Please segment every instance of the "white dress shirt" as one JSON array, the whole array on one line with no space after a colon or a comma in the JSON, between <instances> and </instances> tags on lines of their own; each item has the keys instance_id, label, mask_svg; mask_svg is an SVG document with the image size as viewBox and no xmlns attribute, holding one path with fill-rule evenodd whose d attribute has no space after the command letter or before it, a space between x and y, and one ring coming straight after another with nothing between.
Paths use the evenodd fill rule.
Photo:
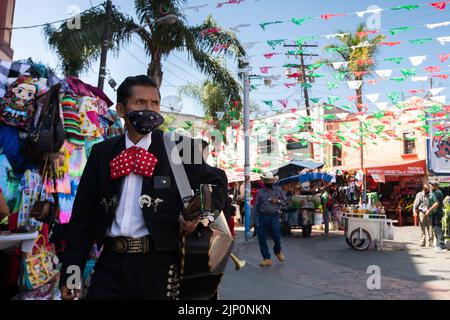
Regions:
<instances>
[{"instance_id":1,"label":"white dress shirt","mask_svg":"<svg viewBox=\"0 0 450 320\"><path fill-rule=\"evenodd\" d=\"M139 198L141 195L143 178L141 175L137 175L132 171L129 175L124 177L122 190L119 204L116 210L115 217L112 224L107 233L111 237L116 237L120 236L136 238L143 237L149 234L149 232L146 226L141 209L139 205ZM127 149L135 145L135 146L148 150L151 143L151 133L148 134L141 139L136 145L128 138L128 131L125 135Z\"/></svg>"}]
</instances>

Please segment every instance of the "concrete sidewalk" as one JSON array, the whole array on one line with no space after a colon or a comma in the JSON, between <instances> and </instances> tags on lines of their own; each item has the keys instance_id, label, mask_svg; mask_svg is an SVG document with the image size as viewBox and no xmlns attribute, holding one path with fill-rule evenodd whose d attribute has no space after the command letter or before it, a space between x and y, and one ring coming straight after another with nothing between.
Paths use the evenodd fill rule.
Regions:
<instances>
[{"instance_id":1,"label":"concrete sidewalk","mask_svg":"<svg viewBox=\"0 0 450 320\"><path fill-rule=\"evenodd\" d=\"M258 300L271 299L289 300L310 299L450 299L450 251L438 253L431 248L420 248L418 244L419 234L419 227L397 227L395 241L385 243L384 251L370 250L358 253L346 244L342 231L334 232L327 236L315 230L310 238L302 238L300 234L295 232L292 236L282 238L282 249L287 259L282 264L273 257L274 266L268 267L258 267L261 260L257 238L244 242L244 233L240 230L234 249L239 258L247 261L246 268L236 272L231 261L224 276L219 292L219 299L254 299ZM367 280L371 274L367 274L367 268L372 265L379 266L381 273L381 289L369 290L367 286ZM272 243L269 239L269 248Z\"/></svg>"}]
</instances>

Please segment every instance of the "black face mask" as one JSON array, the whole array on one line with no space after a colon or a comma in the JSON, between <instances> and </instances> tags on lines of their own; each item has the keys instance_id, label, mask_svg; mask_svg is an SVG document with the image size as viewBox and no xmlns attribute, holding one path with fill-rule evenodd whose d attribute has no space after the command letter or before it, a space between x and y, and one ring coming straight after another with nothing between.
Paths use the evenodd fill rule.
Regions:
<instances>
[{"instance_id":1,"label":"black face mask","mask_svg":"<svg viewBox=\"0 0 450 320\"><path fill-rule=\"evenodd\" d=\"M273 187L273 183L265 183L265 187L271 189Z\"/></svg>"},{"instance_id":2,"label":"black face mask","mask_svg":"<svg viewBox=\"0 0 450 320\"><path fill-rule=\"evenodd\" d=\"M145 135L151 132L158 127L163 124L165 120L164 120L163 116L156 112L148 110L142 111L131 111L126 113L126 117L127 117L134 128L140 135Z\"/></svg>"}]
</instances>

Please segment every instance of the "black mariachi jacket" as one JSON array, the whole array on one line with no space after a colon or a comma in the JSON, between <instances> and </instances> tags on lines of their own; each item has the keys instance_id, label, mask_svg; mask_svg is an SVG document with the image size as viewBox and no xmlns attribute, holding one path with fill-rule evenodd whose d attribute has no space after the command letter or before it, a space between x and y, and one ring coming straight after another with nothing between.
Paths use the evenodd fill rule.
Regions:
<instances>
[{"instance_id":1,"label":"black mariachi jacket","mask_svg":"<svg viewBox=\"0 0 450 320\"><path fill-rule=\"evenodd\" d=\"M79 266L82 273L94 239L99 247L103 244L108 229L112 224L115 214L115 210L119 203L123 178L111 180L109 162L125 149L125 136L122 135L94 145L81 178L74 203L70 222L67 231L66 245L64 250L63 263L61 270L61 286L65 285L68 275L66 271L68 266L73 265ZM163 139L163 131L155 130L152 134L152 141L148 151L155 155L158 161L151 179L144 176L141 195L148 195L153 198L159 198L163 200L154 212L154 206L143 206L142 211L146 225L156 245L163 251L177 251L180 239L178 218L183 207L166 152ZM212 194L212 210L222 210L227 194L227 176L218 174L217 169L211 167L202 160L201 164L184 164L187 175L192 188L197 189L201 183L216 185ZM195 148L193 140L187 137L182 137L177 143L185 139L190 139L192 163L195 152L201 152L201 148ZM179 154L183 156L183 149Z\"/></svg>"}]
</instances>

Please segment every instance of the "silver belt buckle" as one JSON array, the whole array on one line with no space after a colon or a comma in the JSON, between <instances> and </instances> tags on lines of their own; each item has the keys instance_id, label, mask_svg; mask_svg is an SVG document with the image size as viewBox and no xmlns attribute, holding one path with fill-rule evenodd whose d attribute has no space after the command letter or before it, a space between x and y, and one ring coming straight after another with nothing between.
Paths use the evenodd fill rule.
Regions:
<instances>
[{"instance_id":1,"label":"silver belt buckle","mask_svg":"<svg viewBox=\"0 0 450 320\"><path fill-rule=\"evenodd\" d=\"M145 241L145 237L144 239L129 239L128 242L128 248L127 252L130 253L139 253L143 251L143 241Z\"/></svg>"}]
</instances>

